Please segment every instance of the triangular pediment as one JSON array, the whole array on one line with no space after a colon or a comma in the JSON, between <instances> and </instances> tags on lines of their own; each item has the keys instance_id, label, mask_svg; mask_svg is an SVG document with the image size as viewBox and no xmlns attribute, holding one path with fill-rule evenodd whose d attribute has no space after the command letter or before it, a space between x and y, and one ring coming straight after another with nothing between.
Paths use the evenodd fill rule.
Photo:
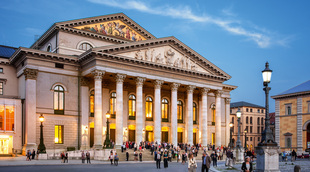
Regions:
<instances>
[{"instance_id":1,"label":"triangular pediment","mask_svg":"<svg viewBox=\"0 0 310 172\"><path fill-rule=\"evenodd\" d=\"M190 48L174 37L169 37L167 38L163 38L123 44L115 45L100 47L92 49L92 52L103 53L130 58L141 61L144 61L150 63L155 63L158 65L162 65L198 73L206 74L226 78L226 80L232 78L226 73L206 59Z\"/></svg>"},{"instance_id":2,"label":"triangular pediment","mask_svg":"<svg viewBox=\"0 0 310 172\"><path fill-rule=\"evenodd\" d=\"M58 26L67 27L68 27L97 34L127 41L130 41L134 42L157 38L143 28L138 24L129 18L129 17L122 13L118 13L116 14L106 15L102 16L87 18L75 20L68 21L56 23Z\"/></svg>"}]
</instances>

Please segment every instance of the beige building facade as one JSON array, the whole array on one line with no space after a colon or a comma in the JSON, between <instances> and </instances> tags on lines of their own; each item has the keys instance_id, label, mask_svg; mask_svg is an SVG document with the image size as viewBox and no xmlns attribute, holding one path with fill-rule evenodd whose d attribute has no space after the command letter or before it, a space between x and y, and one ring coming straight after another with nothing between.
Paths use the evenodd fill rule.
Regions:
<instances>
[{"instance_id":1,"label":"beige building facade","mask_svg":"<svg viewBox=\"0 0 310 172\"><path fill-rule=\"evenodd\" d=\"M47 149L65 149L72 146L77 149L102 148L106 136L107 124L106 113L110 113L110 138L115 144L117 149L124 141L150 141L191 144L200 143L205 146L211 142L217 146L228 145L229 139L230 91L237 88L223 83L232 77L174 37L157 38L122 13L109 15L56 23L50 28L29 48L20 47L9 59L7 64L0 64L11 68L17 86L11 88L18 98L25 100L24 107L25 118L23 128L25 138L21 138L16 149L23 150L36 148L40 140L40 128L39 115L44 114L44 142ZM22 115L17 113L16 120ZM16 108L21 105L17 103Z\"/></svg>"}]
</instances>

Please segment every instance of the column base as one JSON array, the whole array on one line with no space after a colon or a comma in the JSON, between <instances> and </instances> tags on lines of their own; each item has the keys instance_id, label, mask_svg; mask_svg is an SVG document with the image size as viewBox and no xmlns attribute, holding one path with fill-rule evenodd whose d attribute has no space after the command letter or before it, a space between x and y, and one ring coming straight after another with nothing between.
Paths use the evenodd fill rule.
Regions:
<instances>
[{"instance_id":1,"label":"column base","mask_svg":"<svg viewBox=\"0 0 310 172\"><path fill-rule=\"evenodd\" d=\"M243 163L244 161L244 148L242 147L236 147L233 149L233 153L236 158L236 163Z\"/></svg>"},{"instance_id":2,"label":"column base","mask_svg":"<svg viewBox=\"0 0 310 172\"><path fill-rule=\"evenodd\" d=\"M29 149L32 153L33 149L36 151L37 151L38 147L36 144L37 143L27 143L29 144L25 144L23 147L22 151L22 155L26 155L26 154Z\"/></svg>"},{"instance_id":3,"label":"column base","mask_svg":"<svg viewBox=\"0 0 310 172\"><path fill-rule=\"evenodd\" d=\"M275 145L269 145L265 144L267 145L260 145L256 147L257 160L256 163L256 171L259 172L280 172L279 167L279 146Z\"/></svg>"},{"instance_id":4,"label":"column base","mask_svg":"<svg viewBox=\"0 0 310 172\"><path fill-rule=\"evenodd\" d=\"M101 145L94 145L93 147L94 149L99 150L103 149L103 146Z\"/></svg>"}]
</instances>

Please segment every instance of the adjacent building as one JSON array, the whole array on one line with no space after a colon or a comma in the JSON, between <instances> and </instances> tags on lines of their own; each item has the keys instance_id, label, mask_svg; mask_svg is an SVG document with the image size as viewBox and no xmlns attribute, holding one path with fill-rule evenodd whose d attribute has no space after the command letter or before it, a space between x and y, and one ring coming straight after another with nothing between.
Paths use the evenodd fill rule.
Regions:
<instances>
[{"instance_id":1,"label":"adjacent building","mask_svg":"<svg viewBox=\"0 0 310 172\"><path fill-rule=\"evenodd\" d=\"M230 113L230 122L233 123L232 132L233 132L232 136L232 141L234 146L236 146L236 144L238 133L238 119L236 115L237 110L240 109L240 110L242 114L240 118L240 138L242 146L245 147L250 150L254 150L254 149L258 144L261 140L262 132L264 131L265 113L265 107L264 107L243 101L239 101L241 102L237 102L231 103L230 108L231 108ZM246 147L245 145L245 138L246 139Z\"/></svg>"},{"instance_id":2,"label":"adjacent building","mask_svg":"<svg viewBox=\"0 0 310 172\"><path fill-rule=\"evenodd\" d=\"M310 145L310 80L309 80L282 93L271 97L275 100L275 140L279 145L282 151L290 151L293 149L297 150L298 154L304 153L308 148L309 151Z\"/></svg>"},{"instance_id":3,"label":"adjacent building","mask_svg":"<svg viewBox=\"0 0 310 172\"><path fill-rule=\"evenodd\" d=\"M157 38L127 16L122 13L108 15L54 23L30 48L20 47L9 57L1 58L1 106L3 110L1 138L12 138L7 147L19 150L36 149L40 139L40 128L39 115L44 114L44 142L47 149L65 149L72 146L77 149L102 148L106 136L107 124L106 113L111 113L110 126L110 138L118 148L124 141L150 141L191 144L200 143L204 146L211 143L217 146L228 145L229 141L230 103L230 92L237 87L223 83L232 77L174 37Z\"/></svg>"}]
</instances>

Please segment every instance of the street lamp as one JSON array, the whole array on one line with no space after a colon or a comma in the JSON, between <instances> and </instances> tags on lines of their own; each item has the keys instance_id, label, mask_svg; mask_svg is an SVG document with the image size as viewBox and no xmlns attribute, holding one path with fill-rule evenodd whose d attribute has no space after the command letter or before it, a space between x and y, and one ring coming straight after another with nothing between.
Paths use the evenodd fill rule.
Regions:
<instances>
[{"instance_id":1,"label":"street lamp","mask_svg":"<svg viewBox=\"0 0 310 172\"><path fill-rule=\"evenodd\" d=\"M247 129L245 129L244 132L245 136L245 140L244 149L247 150L247 134L246 136L247 132Z\"/></svg>"},{"instance_id":2,"label":"street lamp","mask_svg":"<svg viewBox=\"0 0 310 172\"><path fill-rule=\"evenodd\" d=\"M262 72L264 88L263 89L265 92L265 129L262 133L262 139L259 145L261 145L265 143L270 143L275 145L276 146L277 144L274 140L272 132L270 128L270 124L269 109L269 91L272 89L267 85L269 84L271 79L272 71L273 70L269 69L269 63L267 62L266 61L265 68Z\"/></svg>"},{"instance_id":3,"label":"street lamp","mask_svg":"<svg viewBox=\"0 0 310 172\"><path fill-rule=\"evenodd\" d=\"M241 148L240 133L240 122L241 112L239 108L238 107L238 112L237 110L236 115L238 119L238 135L236 145L236 147Z\"/></svg>"},{"instance_id":4,"label":"street lamp","mask_svg":"<svg viewBox=\"0 0 310 172\"><path fill-rule=\"evenodd\" d=\"M41 121L40 130L40 143L38 147L39 152L42 153L46 153L46 148L44 144L43 135L43 127L44 117L42 113L39 118L40 123Z\"/></svg>"},{"instance_id":5,"label":"street lamp","mask_svg":"<svg viewBox=\"0 0 310 172\"><path fill-rule=\"evenodd\" d=\"M112 147L112 145L110 141L109 130L109 119L111 115L110 116L109 110L106 114L107 123L107 127L106 136L104 144L104 148L109 149L113 148Z\"/></svg>"},{"instance_id":6,"label":"street lamp","mask_svg":"<svg viewBox=\"0 0 310 172\"><path fill-rule=\"evenodd\" d=\"M232 138L232 132L233 124L231 121L229 125L230 129L230 140L229 147L232 148L233 147Z\"/></svg>"}]
</instances>

